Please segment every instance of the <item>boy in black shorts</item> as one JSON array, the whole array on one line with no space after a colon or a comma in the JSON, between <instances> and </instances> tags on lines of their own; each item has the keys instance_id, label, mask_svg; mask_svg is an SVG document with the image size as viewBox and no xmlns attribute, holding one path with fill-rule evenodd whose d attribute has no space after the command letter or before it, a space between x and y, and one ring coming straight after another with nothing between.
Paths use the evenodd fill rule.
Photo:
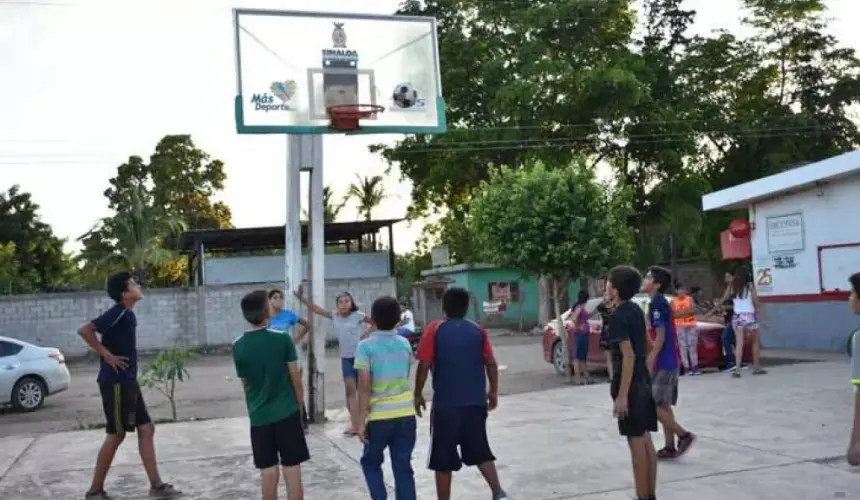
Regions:
<instances>
[{"instance_id":1,"label":"boy in black shorts","mask_svg":"<svg viewBox=\"0 0 860 500\"><path fill-rule=\"evenodd\" d=\"M302 422L302 410L303 395L296 348L291 336L269 329L270 309L267 292L262 290L249 293L241 301L242 314L252 329L235 340L231 349L237 373L243 384L251 427L251 441L254 464L261 472L262 500L278 500L279 464L283 469L289 500L303 500L303 488L300 464L310 459Z\"/></svg>"},{"instance_id":2,"label":"boy in black shorts","mask_svg":"<svg viewBox=\"0 0 860 500\"><path fill-rule=\"evenodd\" d=\"M452 474L464 465L477 466L491 491L493 500L504 500L508 498L501 486L493 454L488 441L487 428L488 412L494 410L498 403L498 366L487 332L482 326L466 317L470 303L470 293L463 288L455 287L445 291L442 301L446 318L429 324L423 332L416 355L419 362L415 377L414 402L417 415L421 417L426 405L423 395L424 386L432 367L433 401L430 418L431 447L428 458L428 468L434 471L438 500L451 500Z\"/></svg>"},{"instance_id":3,"label":"boy in black shorts","mask_svg":"<svg viewBox=\"0 0 860 500\"><path fill-rule=\"evenodd\" d=\"M128 432L137 430L139 453L150 483L150 498L172 498L182 493L171 485L162 481L158 471L154 442L154 426L149 415L137 381L136 318L133 308L143 297L140 287L128 272L119 272L108 277L106 286L107 294L116 302L113 306L98 317L81 326L79 334L89 347L100 356L100 368L97 380L100 389L106 421L107 436L98 453L91 486L85 495L85 500L110 500L104 489L106 477L116 452Z\"/></svg>"},{"instance_id":4,"label":"boy in black shorts","mask_svg":"<svg viewBox=\"0 0 860 500\"><path fill-rule=\"evenodd\" d=\"M635 268L620 265L610 271L606 289L615 306L609 322L609 332L614 368L614 374L611 384L611 396L614 401L614 413L618 420L619 433L627 438L633 465L636 500L656 500L657 455L649 433L657 431L657 412L653 397L650 376L646 361L648 344L646 323L642 309L630 300L640 289L643 278Z\"/></svg>"}]
</instances>

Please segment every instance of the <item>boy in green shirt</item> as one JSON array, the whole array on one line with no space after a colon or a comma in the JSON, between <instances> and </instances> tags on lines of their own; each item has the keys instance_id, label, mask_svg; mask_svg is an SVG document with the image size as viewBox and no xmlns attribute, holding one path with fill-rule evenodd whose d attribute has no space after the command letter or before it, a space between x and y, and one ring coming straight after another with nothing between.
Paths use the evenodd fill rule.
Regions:
<instances>
[{"instance_id":1,"label":"boy in green shirt","mask_svg":"<svg viewBox=\"0 0 860 500\"><path fill-rule=\"evenodd\" d=\"M283 469L289 500L303 500L303 489L300 464L310 459L301 419L303 396L296 348L291 336L267 329L271 313L267 292L262 290L249 293L241 301L242 314L252 329L235 340L231 348L237 373L243 384L250 421L251 446L255 466L261 470L262 500L278 500L279 464Z\"/></svg>"}]
</instances>

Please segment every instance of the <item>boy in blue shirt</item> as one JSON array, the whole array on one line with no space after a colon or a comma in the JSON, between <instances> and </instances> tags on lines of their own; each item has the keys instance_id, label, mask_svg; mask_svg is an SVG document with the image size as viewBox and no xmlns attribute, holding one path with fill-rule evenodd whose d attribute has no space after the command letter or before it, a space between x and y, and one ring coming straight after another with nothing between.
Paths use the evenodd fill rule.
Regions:
<instances>
[{"instance_id":1,"label":"boy in blue shirt","mask_svg":"<svg viewBox=\"0 0 860 500\"><path fill-rule=\"evenodd\" d=\"M670 287L672 276L670 270L657 266L651 266L643 281L642 291L649 294L651 298L648 309L649 323L655 334L654 345L648 356L647 365L652 372L653 397L657 407L657 416L663 428L665 447L657 452L658 459L676 459L686 453L695 441L696 437L681 426L677 421L672 407L677 405L679 369L677 347L677 339L672 309L664 294ZM676 448L676 435L678 439Z\"/></svg>"},{"instance_id":2,"label":"boy in blue shirt","mask_svg":"<svg viewBox=\"0 0 860 500\"><path fill-rule=\"evenodd\" d=\"M98 453L91 485L84 498L88 500L111 500L104 489L106 477L117 450L124 440L127 432L137 432L139 453L150 482L150 498L172 498L182 493L168 483L163 482L158 471L154 441L154 425L148 412L137 378L138 373L136 341L137 320L133 308L143 297L141 289L129 272L119 272L108 277L106 287L108 296L116 303L98 317L81 326L78 333L88 346L100 356L100 368L97 380L101 394L106 421L106 438Z\"/></svg>"},{"instance_id":3,"label":"boy in blue shirt","mask_svg":"<svg viewBox=\"0 0 860 500\"><path fill-rule=\"evenodd\" d=\"M422 391L432 368L433 398L431 414L431 450L428 457L428 468L435 472L437 500L450 500L453 472L460 470L463 465L478 467L491 491L493 500L503 500L508 498L501 486L493 454L488 441L487 428L487 414L498 406L498 365L486 330L479 324L466 318L470 302L470 293L463 288L452 287L443 294L442 305L446 318L429 324L422 335L416 354L419 363L416 375L414 393L416 413L420 417L426 406Z\"/></svg>"}]
</instances>

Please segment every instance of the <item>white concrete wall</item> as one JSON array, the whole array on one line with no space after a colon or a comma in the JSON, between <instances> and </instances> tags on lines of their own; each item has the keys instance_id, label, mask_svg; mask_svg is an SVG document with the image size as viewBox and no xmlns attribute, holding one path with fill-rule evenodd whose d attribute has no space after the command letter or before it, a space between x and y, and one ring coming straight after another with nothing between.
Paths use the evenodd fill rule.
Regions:
<instances>
[{"instance_id":1,"label":"white concrete wall","mask_svg":"<svg viewBox=\"0 0 860 500\"><path fill-rule=\"evenodd\" d=\"M175 346L223 345L232 342L246 327L239 308L240 297L253 290L262 288L283 287L283 282L265 284L209 286L198 288L151 289L145 292L145 298L135 309L138 319L138 349L143 350L157 349ZM60 348L65 354L73 356L85 354L86 348L76 333L81 324L97 315L111 305L111 301L103 292L51 294L0 297L0 336L12 337L40 345ZM367 311L375 298L382 295L396 295L396 282L394 278L385 276L381 278L353 280L326 280L326 307L333 307L336 295L344 290L352 293L361 308ZM333 338L328 328L328 337Z\"/></svg>"},{"instance_id":2,"label":"white concrete wall","mask_svg":"<svg viewBox=\"0 0 860 500\"><path fill-rule=\"evenodd\" d=\"M262 283L284 278L284 255L273 255L271 256L262 256L206 258L204 262L204 283L208 285L254 283ZM326 254L324 266L327 280L351 280L365 278L378 278L390 276L390 258L388 252L364 252L354 253ZM309 255L302 255L302 279L309 279L308 268Z\"/></svg>"},{"instance_id":3,"label":"white concrete wall","mask_svg":"<svg viewBox=\"0 0 860 500\"><path fill-rule=\"evenodd\" d=\"M750 219L754 227L751 240L755 275L760 276L762 271L769 270L773 278L771 287L758 287L761 296L818 294L822 292L819 280L818 246L852 243L860 243L860 214L857 209L860 198L860 175L837 182L829 183L821 187L760 202L750 209ZM803 225L803 250L781 252L770 252L768 244L768 219L774 223L774 217L802 213ZM847 290L847 275L860 270L860 246L835 251L825 250L822 256L827 292L842 284L841 290ZM781 268L776 265L780 259L794 263L794 267Z\"/></svg>"}]
</instances>

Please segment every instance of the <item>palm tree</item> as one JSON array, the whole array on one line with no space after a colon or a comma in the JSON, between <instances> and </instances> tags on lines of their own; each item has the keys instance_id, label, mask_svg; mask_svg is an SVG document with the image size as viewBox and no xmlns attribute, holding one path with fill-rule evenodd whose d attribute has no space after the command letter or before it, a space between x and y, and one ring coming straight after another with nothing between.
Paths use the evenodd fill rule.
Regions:
<instances>
[{"instance_id":1,"label":"palm tree","mask_svg":"<svg viewBox=\"0 0 860 500\"><path fill-rule=\"evenodd\" d=\"M348 199L346 196L338 202L334 202L334 193L330 186L324 186L323 191L324 223L326 224L335 222L339 214L344 207ZM309 214L307 210L302 210L302 218L305 220L309 220Z\"/></svg>"},{"instance_id":2,"label":"palm tree","mask_svg":"<svg viewBox=\"0 0 860 500\"><path fill-rule=\"evenodd\" d=\"M99 264L107 266L120 266L132 270L138 282L145 283L148 267L168 264L176 259L175 252L165 248L165 240L177 236L186 229L186 224L179 218L169 215L163 209L147 204L147 195L142 186L137 186L131 190L130 204L117 211L114 216L101 219L88 234L101 233L107 236L113 243L111 252L100 260Z\"/></svg>"},{"instance_id":3,"label":"palm tree","mask_svg":"<svg viewBox=\"0 0 860 500\"><path fill-rule=\"evenodd\" d=\"M386 197L383 184L383 177L379 175L371 177L362 177L356 174L358 182L350 185L347 192L347 199L352 198L356 200L358 214L368 221L372 220L372 211L377 208Z\"/></svg>"}]
</instances>

